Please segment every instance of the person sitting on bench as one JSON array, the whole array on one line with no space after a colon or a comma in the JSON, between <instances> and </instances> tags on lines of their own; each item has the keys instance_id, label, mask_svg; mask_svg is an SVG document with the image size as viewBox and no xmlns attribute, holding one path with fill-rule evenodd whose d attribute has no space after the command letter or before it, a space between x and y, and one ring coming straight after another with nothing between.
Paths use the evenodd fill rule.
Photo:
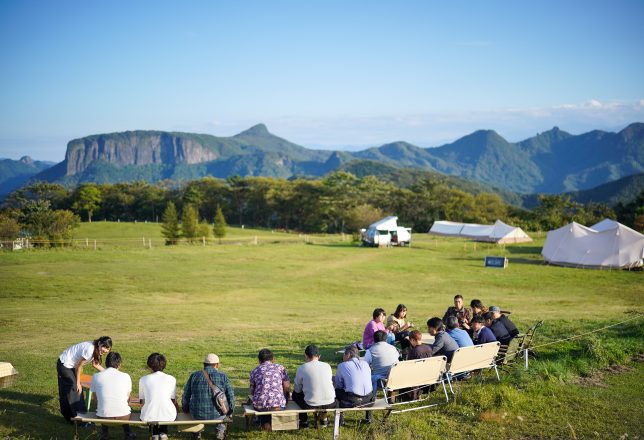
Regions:
<instances>
[{"instance_id":1,"label":"person sitting on bench","mask_svg":"<svg viewBox=\"0 0 644 440\"><path fill-rule=\"evenodd\" d=\"M206 355L203 364L203 370L196 371L191 374L185 385L182 400L182 408L185 413L190 413L193 419L200 420L209 420L214 419L223 415L232 415L235 400L234 391L226 374L222 372L218 371L220 364L220 358L215 354L211 353ZM213 402L214 393L211 387L211 384L220 389L225 394L229 409L228 414L221 414L218 407L217 409ZM226 425L222 423L217 425L217 439L221 439L225 438ZM193 436L197 440L201 438L201 431Z\"/></svg>"},{"instance_id":2,"label":"person sitting on bench","mask_svg":"<svg viewBox=\"0 0 644 440\"><path fill-rule=\"evenodd\" d=\"M142 421L156 421L154 422L173 421L176 419L178 408L176 400L176 378L162 372L166 368L167 362L165 356L159 353L152 353L147 360L147 365L152 373L139 378L139 397L141 405L141 413L140 417ZM168 425L152 425L152 440L167 440Z\"/></svg>"},{"instance_id":3,"label":"person sitting on bench","mask_svg":"<svg viewBox=\"0 0 644 440\"><path fill-rule=\"evenodd\" d=\"M343 362L338 365L335 380L335 392L340 408L365 407L372 406L374 401L373 390L371 379L371 370L368 363L359 358L359 350L355 347L349 347L345 349L343 357ZM367 410L365 420L371 421L369 410ZM343 424L343 415L341 414L340 424Z\"/></svg>"},{"instance_id":4,"label":"person sitting on bench","mask_svg":"<svg viewBox=\"0 0 644 440\"><path fill-rule=\"evenodd\" d=\"M511 339L519 335L519 331L516 326L506 315L502 313L501 309L497 306L490 306L489 311L493 314L493 318L498 321L502 323L505 327L510 335Z\"/></svg>"},{"instance_id":5,"label":"person sitting on bench","mask_svg":"<svg viewBox=\"0 0 644 440\"><path fill-rule=\"evenodd\" d=\"M386 314L383 308L377 308L372 312L373 319L367 323L363 332L363 348L366 350L372 345L374 344L374 336L377 331L383 331L387 337L387 341L393 345L395 341L395 337L393 333L389 336L388 332L385 327L384 322L386 318Z\"/></svg>"},{"instance_id":6,"label":"person sitting on bench","mask_svg":"<svg viewBox=\"0 0 644 440\"><path fill-rule=\"evenodd\" d=\"M461 329L468 331L470 330L470 323L472 316L472 309L464 307L464 303L463 296L459 294L454 296L454 306L449 307L446 312L443 318L443 322L447 323L447 319L450 317L456 317L458 325Z\"/></svg>"},{"instance_id":7,"label":"person sitting on bench","mask_svg":"<svg viewBox=\"0 0 644 440\"><path fill-rule=\"evenodd\" d=\"M102 371L94 374L92 380L90 390L96 395L97 401L97 409L96 414L97 418L101 418L113 420L129 420L131 411L128 403L132 388L132 382L131 377L127 374L119 371L122 364L122 358L118 352L108 352L105 363L106 368ZM131 432L129 424L122 425L125 439L132 439L136 437L135 433ZM102 424L101 429L100 440L107 440L109 437L109 427Z\"/></svg>"},{"instance_id":8,"label":"person sitting on bench","mask_svg":"<svg viewBox=\"0 0 644 440\"><path fill-rule=\"evenodd\" d=\"M293 401L297 403L302 409L330 409L335 407L335 390L333 386L332 373L331 367L328 363L320 362L320 353L319 348L312 344L306 347L304 356L305 362L296 371L293 395ZM308 427L308 415L305 413L300 413L299 417L300 421L300 427L304 428ZM322 426L328 425L327 417L323 416L320 421Z\"/></svg>"},{"instance_id":9,"label":"person sitting on bench","mask_svg":"<svg viewBox=\"0 0 644 440\"><path fill-rule=\"evenodd\" d=\"M492 312L487 312L484 316L487 327L492 331L497 341L498 341L503 345L508 345L512 338L503 323L495 319Z\"/></svg>"},{"instance_id":10,"label":"person sitting on bench","mask_svg":"<svg viewBox=\"0 0 644 440\"><path fill-rule=\"evenodd\" d=\"M446 356L448 362L451 362L453 354L459 347L455 340L446 332L443 323L441 319L437 317L433 317L427 321L428 331L435 339L431 347L433 357L434 356Z\"/></svg>"},{"instance_id":11,"label":"person sitting on bench","mask_svg":"<svg viewBox=\"0 0 644 440\"><path fill-rule=\"evenodd\" d=\"M457 343L460 348L474 345L473 342L468 332L460 328L458 320L456 316L449 316L445 323L447 328L447 332Z\"/></svg>"},{"instance_id":12,"label":"person sitting on bench","mask_svg":"<svg viewBox=\"0 0 644 440\"><path fill-rule=\"evenodd\" d=\"M378 380L387 378L392 365L399 360L399 354L396 348L386 342L387 334L382 331L377 331L374 335L374 339L375 343L366 351L364 359L371 367L371 379L374 397L377 394Z\"/></svg>"},{"instance_id":13,"label":"person sitting on bench","mask_svg":"<svg viewBox=\"0 0 644 440\"><path fill-rule=\"evenodd\" d=\"M409 341L412 347L407 355L406 360L414 360L428 358L432 356L432 352L431 347L422 343L422 333L417 330L413 330L409 335Z\"/></svg>"},{"instance_id":14,"label":"person sitting on bench","mask_svg":"<svg viewBox=\"0 0 644 440\"><path fill-rule=\"evenodd\" d=\"M290 381L285 367L279 364L273 362L274 357L272 351L268 349L261 349L258 354L259 366L254 369L250 375L250 392L252 404L254 409L261 412L283 410L287 405L290 388ZM271 420L271 415L259 415L258 419L262 430L267 431L272 431Z\"/></svg>"},{"instance_id":15,"label":"person sitting on bench","mask_svg":"<svg viewBox=\"0 0 644 440\"><path fill-rule=\"evenodd\" d=\"M490 329L485 326L485 320L483 316L478 315L473 318L472 322L473 336L473 340L475 345L480 345L486 343L492 342L496 342L497 340L493 333Z\"/></svg>"}]
</instances>

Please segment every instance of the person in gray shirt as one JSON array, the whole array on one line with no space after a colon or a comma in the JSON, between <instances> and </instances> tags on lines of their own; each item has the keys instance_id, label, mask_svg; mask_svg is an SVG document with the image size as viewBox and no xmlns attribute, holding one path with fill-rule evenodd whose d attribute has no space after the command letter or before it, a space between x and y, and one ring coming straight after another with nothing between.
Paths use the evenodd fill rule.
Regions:
<instances>
[{"instance_id":1,"label":"person in gray shirt","mask_svg":"<svg viewBox=\"0 0 644 440\"><path fill-rule=\"evenodd\" d=\"M306 347L304 357L306 362L297 369L294 382L293 401L297 403L302 409L327 409L334 408L336 404L335 399L335 391L332 378L332 371L330 365L324 362L320 362L320 352L318 347L312 344ZM308 417L306 413L299 414L300 422L300 427L308 427ZM320 419L321 425L326 426L328 422L326 416Z\"/></svg>"},{"instance_id":2,"label":"person in gray shirt","mask_svg":"<svg viewBox=\"0 0 644 440\"><path fill-rule=\"evenodd\" d=\"M443 355L447 357L447 361L450 362L454 353L459 347L457 343L445 330L445 328L441 319L437 317L433 317L427 321L428 332L435 338L434 342L431 346L432 352L432 356L441 356Z\"/></svg>"},{"instance_id":3,"label":"person in gray shirt","mask_svg":"<svg viewBox=\"0 0 644 440\"><path fill-rule=\"evenodd\" d=\"M380 330L374 333L374 343L367 351L364 358L371 368L371 376L374 396L377 391L378 380L382 378L387 378L392 365L399 360L399 351L392 345L387 343L387 334Z\"/></svg>"}]
</instances>

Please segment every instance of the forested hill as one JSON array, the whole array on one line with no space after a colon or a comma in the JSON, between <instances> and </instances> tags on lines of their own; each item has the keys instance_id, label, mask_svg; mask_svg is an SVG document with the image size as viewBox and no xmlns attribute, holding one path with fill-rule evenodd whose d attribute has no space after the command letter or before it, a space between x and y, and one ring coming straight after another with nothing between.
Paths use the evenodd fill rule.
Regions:
<instances>
[{"instance_id":1,"label":"forested hill","mask_svg":"<svg viewBox=\"0 0 644 440\"><path fill-rule=\"evenodd\" d=\"M511 191L525 194L538 192L553 193L583 190L631 175L644 172L644 123L634 123L617 133L594 131L579 135L572 135L556 128L517 143L509 142L493 130L479 130L450 144L434 148L423 148L404 142L397 142L357 152L328 151L307 149L270 133L264 124L259 124L231 138L200 134L153 131L136 131L88 136L69 142L65 161L38 175L34 179L73 184L84 182L110 183L140 180L155 182L165 179L188 180L210 175L223 178L235 175L280 177L307 176L322 176L354 160L368 160L399 168L410 168L432 171L476 181Z\"/></svg>"},{"instance_id":2,"label":"forested hill","mask_svg":"<svg viewBox=\"0 0 644 440\"><path fill-rule=\"evenodd\" d=\"M0 199L21 186L34 175L39 173L46 169L50 168L55 163L40 161L34 161L30 156L24 156L18 160L4 159L0 159Z\"/></svg>"}]
</instances>

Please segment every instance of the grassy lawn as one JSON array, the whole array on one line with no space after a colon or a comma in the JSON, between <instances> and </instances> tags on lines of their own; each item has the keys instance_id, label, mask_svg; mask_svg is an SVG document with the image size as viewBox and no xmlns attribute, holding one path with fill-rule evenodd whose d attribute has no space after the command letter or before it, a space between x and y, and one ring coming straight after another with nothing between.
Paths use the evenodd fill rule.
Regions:
<instances>
[{"instance_id":1,"label":"grassy lawn","mask_svg":"<svg viewBox=\"0 0 644 440\"><path fill-rule=\"evenodd\" d=\"M335 350L360 337L374 307L383 307L389 314L399 302L408 305L410 319L422 330L428 317L442 315L456 293L511 310L513 320L523 331L536 320L546 320L536 344L595 330L643 312L644 288L642 272L580 270L543 265L540 253L543 237L532 243L502 247L415 234L412 248L368 249L351 244L348 237L307 237L275 231L231 228L223 244L163 246L158 224L97 222L80 227L75 248L0 253L0 360L11 362L21 374L15 387L0 390L0 438L70 438L73 430L58 413L55 359L69 345L103 335L111 336L136 389L148 354L157 350L169 357L166 372L175 376L181 389L190 372L198 369L205 353L214 351L222 358L222 369L233 379L238 404L247 399L248 377L260 348L270 347L293 378L307 343L319 343L324 359L336 366ZM459 384L455 401L432 409L390 417L389 422L365 428L356 424L357 416L349 416L341 438L599 438L642 437L641 419L644 414L644 366L629 359L644 350L643 319L639 319L577 340L544 347L528 371L516 370L502 373L501 385L490 379ZM265 434L243 431L243 420L236 418L231 438L279 437L306 438L316 434L312 431ZM484 255L506 255L511 261L506 270L483 268ZM629 366L621 373L600 372L612 362ZM98 438L92 429L83 431L81 438ZM97 239L97 251L83 244ZM142 245L143 238L154 241L151 249Z\"/></svg>"}]
</instances>

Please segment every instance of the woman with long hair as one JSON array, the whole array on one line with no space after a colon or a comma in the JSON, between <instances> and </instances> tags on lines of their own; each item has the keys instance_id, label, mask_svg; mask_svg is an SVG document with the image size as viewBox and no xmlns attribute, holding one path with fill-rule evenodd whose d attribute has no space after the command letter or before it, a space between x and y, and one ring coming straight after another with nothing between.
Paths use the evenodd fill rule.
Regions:
<instances>
[{"instance_id":1,"label":"woman with long hair","mask_svg":"<svg viewBox=\"0 0 644 440\"><path fill-rule=\"evenodd\" d=\"M410 347L410 343L408 337L413 324L407 321L407 307L403 304L398 304L393 314L388 317L386 328L395 335L395 341L399 342L403 351L403 359L406 358L406 355Z\"/></svg>"},{"instance_id":2,"label":"woman with long hair","mask_svg":"<svg viewBox=\"0 0 644 440\"><path fill-rule=\"evenodd\" d=\"M57 369L60 409L61 413L67 421L71 422L71 419L84 410L85 406L84 398L82 393L81 378L82 370L84 365L89 362L97 371L103 371L102 362L102 356L110 351L112 347L112 341L110 337L103 336L95 340L83 342L68 347L59 357L57 361Z\"/></svg>"}]
</instances>

